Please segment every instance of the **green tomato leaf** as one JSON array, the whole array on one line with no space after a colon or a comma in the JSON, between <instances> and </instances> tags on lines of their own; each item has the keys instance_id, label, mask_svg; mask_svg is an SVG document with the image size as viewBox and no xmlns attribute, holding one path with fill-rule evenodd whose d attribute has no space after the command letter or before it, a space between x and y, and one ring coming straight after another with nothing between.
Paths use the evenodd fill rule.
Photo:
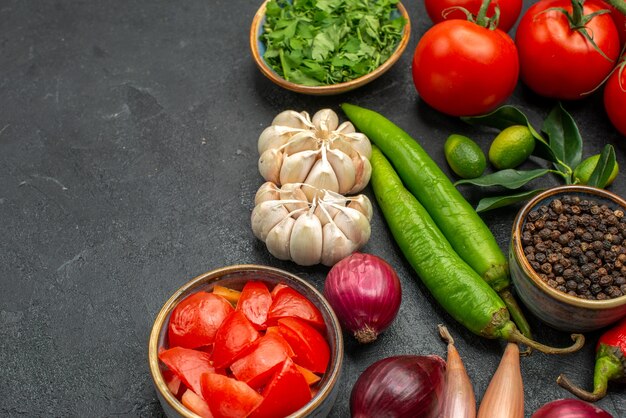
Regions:
<instances>
[{"instance_id":1,"label":"green tomato leaf","mask_svg":"<svg viewBox=\"0 0 626 418\"><path fill-rule=\"evenodd\" d=\"M548 136L550 148L559 160L567 166L567 168L560 164L555 164L555 167L562 172L567 173L571 172L571 167L575 167L581 162L582 156L582 138L573 117L566 111L560 103L550 113L544 122L542 130Z\"/></svg>"},{"instance_id":2,"label":"green tomato leaf","mask_svg":"<svg viewBox=\"0 0 626 418\"><path fill-rule=\"evenodd\" d=\"M516 203L524 201L530 198L544 190L542 189L537 189L516 194L512 195L504 196L499 196L484 198L480 200L476 209L477 212L483 212L494 209L510 205Z\"/></svg>"},{"instance_id":3,"label":"green tomato leaf","mask_svg":"<svg viewBox=\"0 0 626 418\"><path fill-rule=\"evenodd\" d=\"M600 188L605 188L611 175L616 163L616 158L615 151L612 145L607 144L603 149L597 164L589 179L587 185Z\"/></svg>"},{"instance_id":4,"label":"green tomato leaf","mask_svg":"<svg viewBox=\"0 0 626 418\"><path fill-rule=\"evenodd\" d=\"M462 120L473 125L482 125L492 127L501 130L514 125L526 125L529 129L536 140L533 155L555 163L557 158L544 138L533 127L524 113L517 108L511 105L504 105L489 113L484 115L467 117L461 117Z\"/></svg>"},{"instance_id":5,"label":"green tomato leaf","mask_svg":"<svg viewBox=\"0 0 626 418\"><path fill-rule=\"evenodd\" d=\"M465 179L457 181L454 185L465 184L470 184L482 187L501 186L510 189L516 189L523 186L529 182L552 171L548 169L538 169L527 171L523 171L511 169L505 169L473 179Z\"/></svg>"}]
</instances>

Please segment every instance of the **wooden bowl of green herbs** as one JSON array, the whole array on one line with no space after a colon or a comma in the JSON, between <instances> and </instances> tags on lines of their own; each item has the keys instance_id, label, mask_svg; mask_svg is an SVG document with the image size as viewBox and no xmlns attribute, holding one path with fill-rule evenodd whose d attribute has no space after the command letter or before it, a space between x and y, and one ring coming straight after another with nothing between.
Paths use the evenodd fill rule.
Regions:
<instances>
[{"instance_id":1,"label":"wooden bowl of green herbs","mask_svg":"<svg viewBox=\"0 0 626 418\"><path fill-rule=\"evenodd\" d=\"M310 2L283 0L266 0L255 14L250 31L250 45L255 62L263 74L279 86L295 92L313 95L331 95L347 92L370 82L389 70L404 52L410 38L410 23L407 11L397 0L331 0L320 2L312 9Z\"/></svg>"}]
</instances>

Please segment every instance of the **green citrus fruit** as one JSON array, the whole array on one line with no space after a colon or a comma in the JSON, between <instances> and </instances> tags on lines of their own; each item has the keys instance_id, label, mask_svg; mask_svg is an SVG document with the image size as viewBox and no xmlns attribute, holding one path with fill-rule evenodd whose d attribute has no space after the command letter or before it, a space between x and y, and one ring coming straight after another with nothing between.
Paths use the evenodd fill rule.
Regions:
<instances>
[{"instance_id":1,"label":"green citrus fruit","mask_svg":"<svg viewBox=\"0 0 626 418\"><path fill-rule=\"evenodd\" d=\"M573 174L576 182L584 185L587 184L600 158L600 153L595 155L591 156L581 162L575 169ZM617 161L616 161L610 176L607 182L606 186L610 185L616 177L618 173L619 169Z\"/></svg>"},{"instance_id":2,"label":"green citrus fruit","mask_svg":"<svg viewBox=\"0 0 626 418\"><path fill-rule=\"evenodd\" d=\"M452 134L447 139L444 145L444 151L445 157L452 170L461 178L475 178L480 176L484 171L486 167L486 159L484 153L477 144L468 137L456 134Z\"/></svg>"},{"instance_id":3,"label":"green citrus fruit","mask_svg":"<svg viewBox=\"0 0 626 418\"><path fill-rule=\"evenodd\" d=\"M531 154L534 149L535 143L535 139L527 126L519 125L513 125L503 130L496 136L491 145L488 154L489 160L496 169L510 169L516 167L525 161Z\"/></svg>"}]
</instances>

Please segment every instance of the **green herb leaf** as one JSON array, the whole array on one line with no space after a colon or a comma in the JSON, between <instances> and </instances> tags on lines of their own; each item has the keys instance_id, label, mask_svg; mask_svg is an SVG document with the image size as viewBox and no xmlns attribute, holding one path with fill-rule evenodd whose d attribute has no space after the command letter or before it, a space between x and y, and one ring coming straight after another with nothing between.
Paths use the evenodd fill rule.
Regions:
<instances>
[{"instance_id":1,"label":"green herb leaf","mask_svg":"<svg viewBox=\"0 0 626 418\"><path fill-rule=\"evenodd\" d=\"M600 188L605 188L611 175L616 163L616 158L615 151L612 145L607 144L603 149L597 164L588 181L587 185Z\"/></svg>"},{"instance_id":2,"label":"green herb leaf","mask_svg":"<svg viewBox=\"0 0 626 418\"><path fill-rule=\"evenodd\" d=\"M516 189L523 186L529 182L552 171L548 169L538 169L527 171L523 171L511 169L505 169L473 179L465 179L457 181L454 185L465 184L472 184L482 187L501 186L510 189Z\"/></svg>"},{"instance_id":3,"label":"green herb leaf","mask_svg":"<svg viewBox=\"0 0 626 418\"><path fill-rule=\"evenodd\" d=\"M492 127L501 130L514 125L526 125L529 129L536 140L533 155L552 162L558 162L557 158L544 138L533 127L524 113L517 108L511 105L504 105L495 110L490 113L484 115L460 118L466 122L475 125L482 125Z\"/></svg>"},{"instance_id":4,"label":"green herb leaf","mask_svg":"<svg viewBox=\"0 0 626 418\"><path fill-rule=\"evenodd\" d=\"M504 196L499 196L484 198L480 200L476 209L477 212L483 212L494 209L510 205L516 203L524 201L530 198L544 190L542 189L537 189L516 194L512 195Z\"/></svg>"},{"instance_id":5,"label":"green herb leaf","mask_svg":"<svg viewBox=\"0 0 626 418\"><path fill-rule=\"evenodd\" d=\"M542 129L549 138L549 144L551 149L558 159L569 167L565 167L561 164L555 164L555 167L563 173L571 174L571 167L576 167L580 162L582 158L582 139L577 126L571 115L559 104L550 113L544 122Z\"/></svg>"}]
</instances>

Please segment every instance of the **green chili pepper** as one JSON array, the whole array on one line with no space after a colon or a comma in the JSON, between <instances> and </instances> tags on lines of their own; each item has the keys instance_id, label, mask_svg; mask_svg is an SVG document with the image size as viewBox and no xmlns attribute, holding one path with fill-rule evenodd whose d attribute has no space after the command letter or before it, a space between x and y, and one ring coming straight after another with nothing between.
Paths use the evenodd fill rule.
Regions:
<instances>
[{"instance_id":1,"label":"green chili pepper","mask_svg":"<svg viewBox=\"0 0 626 418\"><path fill-rule=\"evenodd\" d=\"M420 202L407 190L389 162L377 147L373 146L370 160L372 167L371 184L379 206L395 239L403 253L424 284L443 308L456 320L476 334L493 339L500 338L513 342L521 343L545 353L556 354L569 353L580 349L584 342L584 335L574 333L571 338L576 342L569 348L554 348L543 345L524 336L510 319L508 310L500 297L472 268L459 257Z\"/></svg>"},{"instance_id":2,"label":"green chili pepper","mask_svg":"<svg viewBox=\"0 0 626 418\"><path fill-rule=\"evenodd\" d=\"M377 145L392 163L406 186L426 209L459 256L475 270L500 296L508 308L511 316L523 334L530 338L530 327L520 308L509 289L511 285L507 260L492 233L474 209L461 194L445 174L420 145L406 132L378 113L355 105L341 104L342 110L360 131L369 137L372 142Z\"/></svg>"}]
</instances>

